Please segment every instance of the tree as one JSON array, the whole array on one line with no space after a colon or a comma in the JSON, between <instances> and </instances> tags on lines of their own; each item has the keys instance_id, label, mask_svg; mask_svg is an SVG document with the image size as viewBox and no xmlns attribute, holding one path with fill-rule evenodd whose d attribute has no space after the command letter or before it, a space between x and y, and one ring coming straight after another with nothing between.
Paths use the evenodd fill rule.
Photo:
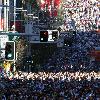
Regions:
<instances>
[{"instance_id":1,"label":"tree","mask_svg":"<svg viewBox=\"0 0 100 100\"><path fill-rule=\"evenodd\" d=\"M27 46L28 48L26 38L22 37L16 42L16 47L17 57L17 61L16 62L17 66L21 67L17 69L20 69L22 66L23 68L23 60L27 53Z\"/></svg>"}]
</instances>

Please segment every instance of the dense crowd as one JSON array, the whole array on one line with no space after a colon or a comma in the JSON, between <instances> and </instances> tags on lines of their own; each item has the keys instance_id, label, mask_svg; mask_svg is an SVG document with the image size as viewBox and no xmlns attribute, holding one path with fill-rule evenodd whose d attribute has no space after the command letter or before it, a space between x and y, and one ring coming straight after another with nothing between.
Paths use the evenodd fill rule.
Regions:
<instances>
[{"instance_id":1,"label":"dense crowd","mask_svg":"<svg viewBox=\"0 0 100 100\"><path fill-rule=\"evenodd\" d=\"M63 13L65 17L64 18L64 27L61 29L67 30L71 28L71 29L75 29L75 27L76 25L76 29L83 31L90 30L91 30L99 26L100 24L100 19L99 15L100 17L99 11L100 13L100 6L99 8L100 2L97 1L99 0L66 0L66 2L64 2L63 7L64 11ZM74 26L70 24L74 21L71 20L74 19L75 23L75 24Z\"/></svg>"},{"instance_id":2,"label":"dense crowd","mask_svg":"<svg viewBox=\"0 0 100 100\"><path fill-rule=\"evenodd\" d=\"M0 79L0 100L100 100L100 73L97 71L100 71L100 62L97 62L91 61L91 57L89 54L93 48L98 47L100 46L100 35L95 32L77 32L77 34L64 34L64 37L63 37L66 42L66 44L64 40L64 46L55 50L51 57L43 66L40 66L43 72L33 73L22 73L18 72L14 77L12 74L12 77L8 77L9 75L6 76L6 74L1 78ZM4 71L0 69L0 76L2 76L1 72L5 72ZM94 70L96 72L90 72ZM40 70L39 68L38 71Z\"/></svg>"},{"instance_id":3,"label":"dense crowd","mask_svg":"<svg viewBox=\"0 0 100 100\"><path fill-rule=\"evenodd\" d=\"M72 33L66 34L68 33L62 34L61 32L60 36L64 38L64 46L59 48L57 48L48 60L46 59L45 63L38 68L40 69L35 69L36 67L35 65L33 69L35 70L39 73L16 72L15 74L9 72L9 71L6 73L3 68L0 68L0 100L100 100L100 72L99 74L100 68L100 62L92 61L91 57L92 56L88 54L96 47L100 47L100 35L93 31L89 31L88 29L96 29L100 25L99 21L100 19L100 15L98 14L100 10L100 7L95 7L98 2L96 3L88 0L82 0L80 3L79 0L72 0L72 2L70 1L69 0L68 5L75 6L76 3L78 7L80 5L84 6L83 7L81 12L81 8L77 9L78 8L71 10L73 11L66 11L66 15L68 15L69 12L69 16L66 16L65 17L65 24L66 29L71 28L77 29L77 27L81 29L83 26L83 28L88 30L87 32L81 32L77 31L77 33ZM40 22L44 22L45 24L50 19L43 17L47 20L45 20L41 17ZM41 11L39 16L46 16L47 16L45 12L44 15L42 15ZM38 72L38 71L42 70L44 72ZM70 19L71 15L72 13L72 19ZM82 20L84 19L88 20L86 21ZM78 11L80 15L77 14ZM68 28L67 24L69 24ZM94 22L90 21L93 20ZM29 71L32 71L32 67L31 70ZM72 22L75 21L74 23Z\"/></svg>"},{"instance_id":4,"label":"dense crowd","mask_svg":"<svg viewBox=\"0 0 100 100\"><path fill-rule=\"evenodd\" d=\"M78 32L72 36L72 34L71 34L67 36L67 34L64 34L64 41L67 42L63 44L67 44L62 47L57 49L49 60L47 64L44 67L45 70L49 70L48 69L52 71L58 71L63 70L63 71L67 70L71 71L70 70L76 71L78 70L85 71L89 71L93 70L98 71L99 69L100 64L97 60L97 63L94 59L94 61L92 61L92 56L91 58L90 52L96 47L100 47L100 35L94 31L90 31L92 32Z\"/></svg>"},{"instance_id":5,"label":"dense crowd","mask_svg":"<svg viewBox=\"0 0 100 100\"><path fill-rule=\"evenodd\" d=\"M100 100L100 73L90 72L92 73L83 73L79 72L73 73L66 72L52 73L38 72L40 73L23 73L23 75L20 73L18 74L19 78L15 78L12 80L8 79L8 78L0 80L0 100ZM21 77L19 76L24 76L22 77ZM25 78L26 77L28 78Z\"/></svg>"}]
</instances>

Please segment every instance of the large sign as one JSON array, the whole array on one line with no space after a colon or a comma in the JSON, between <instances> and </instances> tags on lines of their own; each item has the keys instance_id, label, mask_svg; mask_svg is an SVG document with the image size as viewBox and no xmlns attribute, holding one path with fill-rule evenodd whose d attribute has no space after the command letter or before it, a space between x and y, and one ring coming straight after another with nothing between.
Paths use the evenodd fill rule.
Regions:
<instances>
[{"instance_id":1,"label":"large sign","mask_svg":"<svg viewBox=\"0 0 100 100\"><path fill-rule=\"evenodd\" d=\"M4 49L7 41L9 40L7 39L9 39L7 35L0 35L0 48Z\"/></svg>"},{"instance_id":2,"label":"large sign","mask_svg":"<svg viewBox=\"0 0 100 100\"><path fill-rule=\"evenodd\" d=\"M48 30L49 36L48 37L48 41L55 41L59 38L59 34L58 30Z\"/></svg>"},{"instance_id":3,"label":"large sign","mask_svg":"<svg viewBox=\"0 0 100 100\"><path fill-rule=\"evenodd\" d=\"M5 47L6 43L9 39L7 35L0 35L0 49L5 49ZM5 50L1 50L1 54L0 52L1 55L1 58L5 58Z\"/></svg>"}]
</instances>

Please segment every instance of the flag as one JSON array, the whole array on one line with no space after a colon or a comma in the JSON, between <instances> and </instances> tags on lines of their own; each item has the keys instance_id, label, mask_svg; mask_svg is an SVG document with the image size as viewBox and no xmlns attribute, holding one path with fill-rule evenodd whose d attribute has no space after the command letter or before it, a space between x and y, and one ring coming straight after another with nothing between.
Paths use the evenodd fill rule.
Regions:
<instances>
[{"instance_id":1,"label":"flag","mask_svg":"<svg viewBox=\"0 0 100 100\"><path fill-rule=\"evenodd\" d=\"M58 12L57 13L57 9L54 9L53 14L54 17L57 16Z\"/></svg>"},{"instance_id":2,"label":"flag","mask_svg":"<svg viewBox=\"0 0 100 100\"><path fill-rule=\"evenodd\" d=\"M61 1L59 0L54 0L54 6L58 8L60 7L60 5Z\"/></svg>"},{"instance_id":3,"label":"flag","mask_svg":"<svg viewBox=\"0 0 100 100\"><path fill-rule=\"evenodd\" d=\"M40 0L40 9L43 10L44 10L45 6L45 0Z\"/></svg>"}]
</instances>

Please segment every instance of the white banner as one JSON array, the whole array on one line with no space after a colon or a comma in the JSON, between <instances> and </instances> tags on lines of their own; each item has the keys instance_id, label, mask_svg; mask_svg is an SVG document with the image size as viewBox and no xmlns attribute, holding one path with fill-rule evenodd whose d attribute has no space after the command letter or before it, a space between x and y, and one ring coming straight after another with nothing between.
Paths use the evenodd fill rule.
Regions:
<instances>
[{"instance_id":1,"label":"white banner","mask_svg":"<svg viewBox=\"0 0 100 100\"><path fill-rule=\"evenodd\" d=\"M5 48L6 43L9 39L10 38L6 35L0 35L0 48L3 49ZM5 58L5 50L1 50L1 58Z\"/></svg>"},{"instance_id":2,"label":"white banner","mask_svg":"<svg viewBox=\"0 0 100 100\"><path fill-rule=\"evenodd\" d=\"M6 43L9 39L8 35L0 35L0 48L3 48L1 49L5 48Z\"/></svg>"}]
</instances>

